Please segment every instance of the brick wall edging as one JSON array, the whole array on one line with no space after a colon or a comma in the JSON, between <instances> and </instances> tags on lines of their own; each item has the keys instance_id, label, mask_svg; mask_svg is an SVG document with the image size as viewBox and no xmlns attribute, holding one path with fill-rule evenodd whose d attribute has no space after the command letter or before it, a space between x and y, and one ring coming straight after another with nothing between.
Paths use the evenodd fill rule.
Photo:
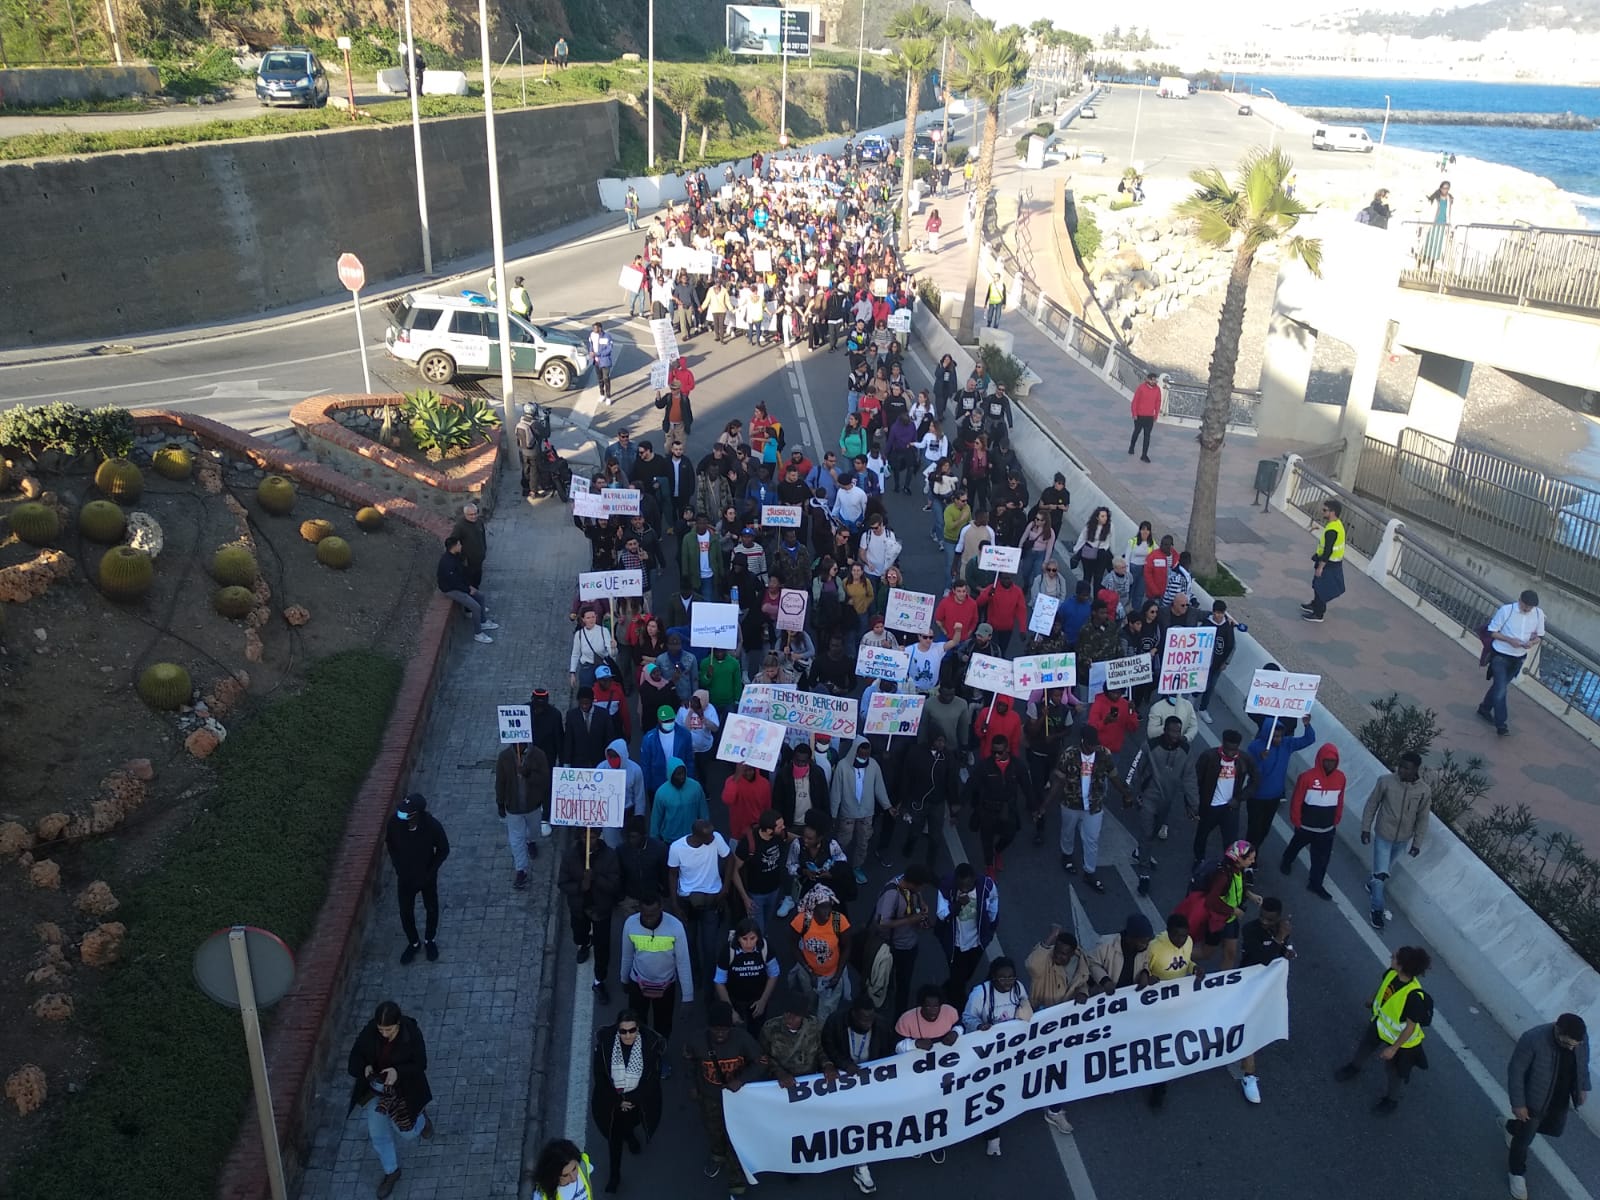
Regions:
<instances>
[{"instance_id":1,"label":"brick wall edging","mask_svg":"<svg viewBox=\"0 0 1600 1200\"><path fill-rule=\"evenodd\" d=\"M463 627L452 619L455 606L436 593L419 624L417 653L408 663L375 761L350 808L346 830L330 870L328 892L308 939L296 950L296 985L273 1010L266 1036L266 1058L280 1145L291 1182L300 1175L308 1112L323 1065L337 1035L330 1020L341 1004L351 969L358 959L359 932L371 905L382 860L383 834L389 814L406 787L453 631ZM406 524L443 539L451 523L408 501L383 493L308 459L199 414L142 408L131 413L137 426L181 428L207 446L228 451L357 505L370 505ZM240 1132L219 1176L217 1194L225 1200L266 1200L268 1193L264 1152L253 1107L243 1117Z\"/></svg>"},{"instance_id":2,"label":"brick wall edging","mask_svg":"<svg viewBox=\"0 0 1600 1200\"><path fill-rule=\"evenodd\" d=\"M421 485L444 492L482 494L487 492L492 481L498 456L499 437L474 448L464 458L475 465L454 478L411 459L344 426L327 414L334 409L381 407L387 403L398 407L405 398L398 394L326 394L305 400L291 408L290 421L303 437L323 440L409 478Z\"/></svg>"}]
</instances>

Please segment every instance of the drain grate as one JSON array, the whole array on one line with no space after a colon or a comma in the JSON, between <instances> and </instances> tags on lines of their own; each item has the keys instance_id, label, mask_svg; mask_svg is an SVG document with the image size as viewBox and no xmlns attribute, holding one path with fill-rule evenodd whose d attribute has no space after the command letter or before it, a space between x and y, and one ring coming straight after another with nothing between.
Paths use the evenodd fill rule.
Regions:
<instances>
[{"instance_id":1,"label":"drain grate","mask_svg":"<svg viewBox=\"0 0 1600 1200\"><path fill-rule=\"evenodd\" d=\"M1248 523L1236 517L1223 517L1217 519L1216 532L1219 540L1233 544L1264 543L1265 539L1254 531Z\"/></svg>"}]
</instances>

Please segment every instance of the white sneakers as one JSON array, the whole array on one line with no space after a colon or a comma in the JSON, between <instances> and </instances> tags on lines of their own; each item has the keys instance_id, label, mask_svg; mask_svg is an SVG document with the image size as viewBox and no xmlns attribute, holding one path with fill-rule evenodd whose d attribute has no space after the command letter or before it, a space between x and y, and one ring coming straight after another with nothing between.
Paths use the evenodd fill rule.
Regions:
<instances>
[{"instance_id":1,"label":"white sneakers","mask_svg":"<svg viewBox=\"0 0 1600 1200\"><path fill-rule=\"evenodd\" d=\"M855 1168L852 1174L853 1181L861 1192L865 1194L872 1194L878 1189L868 1166L864 1164Z\"/></svg>"},{"instance_id":2,"label":"white sneakers","mask_svg":"<svg viewBox=\"0 0 1600 1200\"><path fill-rule=\"evenodd\" d=\"M493 644L493 639L485 633L479 631L474 637L474 641L481 644Z\"/></svg>"},{"instance_id":3,"label":"white sneakers","mask_svg":"<svg viewBox=\"0 0 1600 1200\"><path fill-rule=\"evenodd\" d=\"M1169 835L1169 826L1163 823L1157 832L1157 839L1163 841L1167 840Z\"/></svg>"},{"instance_id":4,"label":"white sneakers","mask_svg":"<svg viewBox=\"0 0 1600 1200\"><path fill-rule=\"evenodd\" d=\"M1000 1140L997 1136L986 1140L986 1154L990 1157L1001 1157L1002 1154Z\"/></svg>"},{"instance_id":5,"label":"white sneakers","mask_svg":"<svg viewBox=\"0 0 1600 1200\"><path fill-rule=\"evenodd\" d=\"M1073 1127L1066 1117L1063 1111L1049 1110L1047 1109L1044 1114L1045 1121L1052 1129L1064 1135L1070 1135L1073 1131Z\"/></svg>"},{"instance_id":6,"label":"white sneakers","mask_svg":"<svg viewBox=\"0 0 1600 1200\"><path fill-rule=\"evenodd\" d=\"M781 918L787 916L796 910L796 903L792 897L785 896L776 911L776 915Z\"/></svg>"},{"instance_id":7,"label":"white sneakers","mask_svg":"<svg viewBox=\"0 0 1600 1200\"><path fill-rule=\"evenodd\" d=\"M1513 1200L1528 1200L1528 1192L1525 1177L1520 1175L1510 1174L1508 1178L1509 1184L1509 1194Z\"/></svg>"},{"instance_id":8,"label":"white sneakers","mask_svg":"<svg viewBox=\"0 0 1600 1200\"><path fill-rule=\"evenodd\" d=\"M1240 1080L1241 1087L1244 1095L1248 1102L1252 1104L1261 1104L1261 1096L1258 1079L1256 1075L1243 1075Z\"/></svg>"},{"instance_id":9,"label":"white sneakers","mask_svg":"<svg viewBox=\"0 0 1600 1200\"><path fill-rule=\"evenodd\" d=\"M1208 711L1201 710L1198 715L1201 720L1209 726L1213 724L1213 719Z\"/></svg>"},{"instance_id":10,"label":"white sneakers","mask_svg":"<svg viewBox=\"0 0 1600 1200\"><path fill-rule=\"evenodd\" d=\"M501 626L496 622L485 620L481 626L481 630L486 632L498 630Z\"/></svg>"}]
</instances>

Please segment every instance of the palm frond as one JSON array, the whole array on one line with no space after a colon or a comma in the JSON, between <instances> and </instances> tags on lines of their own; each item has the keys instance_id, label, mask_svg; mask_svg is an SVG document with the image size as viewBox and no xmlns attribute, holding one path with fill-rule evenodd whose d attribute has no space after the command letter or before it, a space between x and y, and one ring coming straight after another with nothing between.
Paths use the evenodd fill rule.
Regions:
<instances>
[{"instance_id":1,"label":"palm frond","mask_svg":"<svg viewBox=\"0 0 1600 1200\"><path fill-rule=\"evenodd\" d=\"M1293 235L1284 240L1283 249L1285 257L1302 262L1312 275L1320 277L1323 257L1323 245L1320 239L1306 237L1302 235Z\"/></svg>"}]
</instances>

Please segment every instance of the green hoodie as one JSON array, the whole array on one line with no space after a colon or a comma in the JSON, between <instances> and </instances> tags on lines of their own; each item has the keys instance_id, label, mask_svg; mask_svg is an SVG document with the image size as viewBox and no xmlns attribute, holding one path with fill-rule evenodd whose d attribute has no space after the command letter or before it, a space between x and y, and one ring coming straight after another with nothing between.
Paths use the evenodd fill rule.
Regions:
<instances>
[{"instance_id":1,"label":"green hoodie","mask_svg":"<svg viewBox=\"0 0 1600 1200\"><path fill-rule=\"evenodd\" d=\"M742 668L736 655L729 653L719 661L715 651L701 663L699 675L701 685L707 689L712 703L720 713L729 713L735 710L742 692L743 680Z\"/></svg>"}]
</instances>

